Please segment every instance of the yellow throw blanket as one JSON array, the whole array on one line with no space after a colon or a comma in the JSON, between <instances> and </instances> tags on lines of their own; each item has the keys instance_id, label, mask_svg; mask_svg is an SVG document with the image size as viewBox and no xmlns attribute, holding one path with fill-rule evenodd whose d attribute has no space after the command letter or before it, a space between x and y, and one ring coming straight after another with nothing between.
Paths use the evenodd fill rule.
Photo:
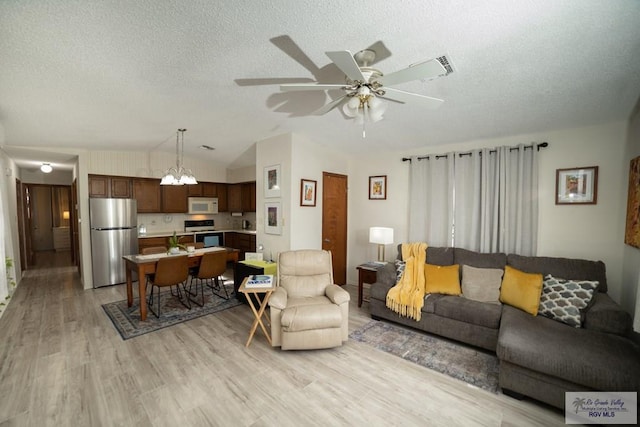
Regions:
<instances>
[{"instance_id":1,"label":"yellow throw blanket","mask_svg":"<svg viewBox=\"0 0 640 427\"><path fill-rule=\"evenodd\" d=\"M404 272L399 282L388 291L386 299L386 306L401 315L409 317L417 321L421 320L421 309L424 303L425 289L425 276L424 272L426 261L426 255L427 243L409 243L407 244L402 244L402 258L406 263Z\"/></svg>"}]
</instances>

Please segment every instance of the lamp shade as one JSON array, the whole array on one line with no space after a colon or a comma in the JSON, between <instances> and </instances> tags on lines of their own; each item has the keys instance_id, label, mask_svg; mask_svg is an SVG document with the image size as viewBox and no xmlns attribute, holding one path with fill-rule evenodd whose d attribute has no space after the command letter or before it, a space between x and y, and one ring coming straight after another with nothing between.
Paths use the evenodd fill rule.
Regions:
<instances>
[{"instance_id":1,"label":"lamp shade","mask_svg":"<svg viewBox=\"0 0 640 427\"><path fill-rule=\"evenodd\" d=\"M70 219L70 212L65 210L64 212L63 210L62 218L66 220Z\"/></svg>"},{"instance_id":2,"label":"lamp shade","mask_svg":"<svg viewBox=\"0 0 640 427\"><path fill-rule=\"evenodd\" d=\"M393 236L394 232L393 228L383 227L370 227L369 232L369 242L377 244L393 244Z\"/></svg>"}]
</instances>

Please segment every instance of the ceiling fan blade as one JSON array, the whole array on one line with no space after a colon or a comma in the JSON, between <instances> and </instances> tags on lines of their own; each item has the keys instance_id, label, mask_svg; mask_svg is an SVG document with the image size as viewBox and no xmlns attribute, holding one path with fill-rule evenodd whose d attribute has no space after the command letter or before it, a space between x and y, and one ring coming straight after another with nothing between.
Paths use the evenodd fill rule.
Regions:
<instances>
[{"instance_id":1,"label":"ceiling fan blade","mask_svg":"<svg viewBox=\"0 0 640 427\"><path fill-rule=\"evenodd\" d=\"M234 82L239 86L251 86L268 85L283 84L287 83L291 84L296 83L304 83L313 82L313 80L309 78L245 78L247 79L241 78L243 79L234 79Z\"/></svg>"},{"instance_id":2,"label":"ceiling fan blade","mask_svg":"<svg viewBox=\"0 0 640 427\"><path fill-rule=\"evenodd\" d=\"M298 84L280 84L280 91L300 91L321 90L325 90L342 89L346 86L343 84L327 84L309 83L307 84L302 83Z\"/></svg>"},{"instance_id":3,"label":"ceiling fan blade","mask_svg":"<svg viewBox=\"0 0 640 427\"><path fill-rule=\"evenodd\" d=\"M361 71L351 52L349 51L333 51L331 52L326 52L326 54L335 64L340 70L344 72L347 77L351 80L355 81L356 80L364 81L366 80Z\"/></svg>"},{"instance_id":4,"label":"ceiling fan blade","mask_svg":"<svg viewBox=\"0 0 640 427\"><path fill-rule=\"evenodd\" d=\"M345 99L347 95L344 95L327 104L315 111L310 114L314 115L321 115L325 114L341 104Z\"/></svg>"},{"instance_id":5,"label":"ceiling fan blade","mask_svg":"<svg viewBox=\"0 0 640 427\"><path fill-rule=\"evenodd\" d=\"M376 80L385 86L389 86L416 80L433 78L447 73L445 69L437 60L433 59L383 76Z\"/></svg>"},{"instance_id":6,"label":"ceiling fan blade","mask_svg":"<svg viewBox=\"0 0 640 427\"><path fill-rule=\"evenodd\" d=\"M365 49L367 50L371 50L375 52L375 59L367 65L371 66L391 56L391 53L381 40L376 42Z\"/></svg>"},{"instance_id":7,"label":"ceiling fan blade","mask_svg":"<svg viewBox=\"0 0 640 427\"><path fill-rule=\"evenodd\" d=\"M414 93L404 91L392 88L385 87L384 89L386 92L383 98L387 98L393 101L397 101L405 103L409 103L418 102L424 106L428 108L434 109L439 107L444 101L444 100Z\"/></svg>"}]
</instances>

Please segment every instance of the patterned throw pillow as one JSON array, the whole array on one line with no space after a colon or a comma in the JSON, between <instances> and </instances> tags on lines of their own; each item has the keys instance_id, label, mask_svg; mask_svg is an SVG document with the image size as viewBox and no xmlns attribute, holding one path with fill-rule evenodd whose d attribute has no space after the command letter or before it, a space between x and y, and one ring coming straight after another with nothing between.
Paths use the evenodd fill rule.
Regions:
<instances>
[{"instance_id":1,"label":"patterned throw pillow","mask_svg":"<svg viewBox=\"0 0 640 427\"><path fill-rule=\"evenodd\" d=\"M406 266L406 262L401 260L395 260L396 276L396 283L398 283L402 277L403 274Z\"/></svg>"},{"instance_id":2,"label":"patterned throw pillow","mask_svg":"<svg viewBox=\"0 0 640 427\"><path fill-rule=\"evenodd\" d=\"M599 281L589 281L567 280L553 277L552 275L547 275L544 280L543 285L539 308L539 314L544 316L567 324L577 328L581 327L581 311L588 307L599 285Z\"/></svg>"}]
</instances>

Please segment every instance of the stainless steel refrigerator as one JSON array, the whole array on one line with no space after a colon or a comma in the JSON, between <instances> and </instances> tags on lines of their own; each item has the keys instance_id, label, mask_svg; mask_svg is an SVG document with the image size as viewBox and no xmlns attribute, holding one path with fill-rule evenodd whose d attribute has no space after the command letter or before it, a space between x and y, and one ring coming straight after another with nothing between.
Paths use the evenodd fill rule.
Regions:
<instances>
[{"instance_id":1,"label":"stainless steel refrigerator","mask_svg":"<svg viewBox=\"0 0 640 427\"><path fill-rule=\"evenodd\" d=\"M125 269L122 255L138 254L137 205L135 199L90 198L90 207L91 247L92 256L93 284L94 288L122 283L126 281Z\"/></svg>"}]
</instances>

